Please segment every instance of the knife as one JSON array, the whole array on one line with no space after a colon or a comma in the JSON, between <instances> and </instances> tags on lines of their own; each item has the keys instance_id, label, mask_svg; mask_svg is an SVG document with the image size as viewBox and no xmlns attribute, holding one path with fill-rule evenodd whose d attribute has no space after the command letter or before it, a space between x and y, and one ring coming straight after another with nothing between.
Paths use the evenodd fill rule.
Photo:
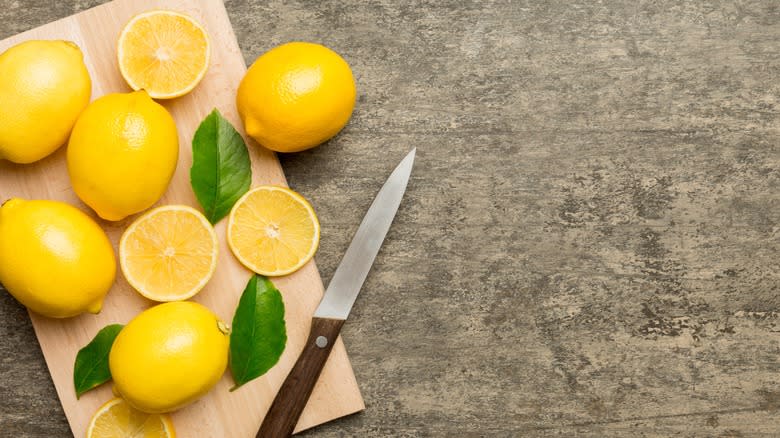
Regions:
<instances>
[{"instance_id":1,"label":"knife","mask_svg":"<svg viewBox=\"0 0 780 438\"><path fill-rule=\"evenodd\" d=\"M257 438L278 438L291 436L325 363L357 297L399 207L411 173L416 151L416 147L404 158L388 178L371 205L333 276L313 317L310 332L302 352L277 394L260 427Z\"/></svg>"}]
</instances>

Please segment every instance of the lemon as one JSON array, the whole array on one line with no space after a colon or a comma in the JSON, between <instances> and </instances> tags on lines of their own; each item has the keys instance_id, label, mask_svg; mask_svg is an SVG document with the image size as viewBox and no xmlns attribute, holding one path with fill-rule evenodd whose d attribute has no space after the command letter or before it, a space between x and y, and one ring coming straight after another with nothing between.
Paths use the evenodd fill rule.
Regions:
<instances>
[{"instance_id":1,"label":"lemon","mask_svg":"<svg viewBox=\"0 0 780 438\"><path fill-rule=\"evenodd\" d=\"M79 198L97 212L104 220L116 221L147 209L157 202L165 192L176 168L179 150L176 126L173 119L166 109L151 99L145 91L124 94L109 94L98 99L89 105L78 119L71 135L67 152L67 163L72 185Z\"/></svg>"},{"instance_id":2,"label":"lemon","mask_svg":"<svg viewBox=\"0 0 780 438\"><path fill-rule=\"evenodd\" d=\"M320 234L320 225L312 206L299 194L287 188L274 186L260 186L250 191L237 201L230 214L228 225L228 243L236 258L249 269L259 274L269 276L280 276L289 274L299 269L313 257L318 247Z\"/></svg>"},{"instance_id":3,"label":"lemon","mask_svg":"<svg viewBox=\"0 0 780 438\"><path fill-rule=\"evenodd\" d=\"M115 398L102 405L93 416L89 424L86 435L87 438L124 438L128 437L147 438L175 438L176 434L170 416L163 414L149 414L141 412L131 407L127 402L120 398Z\"/></svg>"},{"instance_id":4,"label":"lemon","mask_svg":"<svg viewBox=\"0 0 780 438\"><path fill-rule=\"evenodd\" d=\"M317 146L334 136L347 124L354 108L356 93L354 78L347 62L335 52L319 44L300 42L292 42L277 47L260 56L249 69L240 84L237 95L237 107L247 133L264 147L279 152L297 152Z\"/></svg>"},{"instance_id":5,"label":"lemon","mask_svg":"<svg viewBox=\"0 0 780 438\"><path fill-rule=\"evenodd\" d=\"M91 81L80 49L74 43L65 41L28 41L17 45L0 54L0 109L0 158L17 163L31 163L48 156L65 143L78 116L89 102L91 94Z\"/></svg>"},{"instance_id":6,"label":"lemon","mask_svg":"<svg viewBox=\"0 0 780 438\"><path fill-rule=\"evenodd\" d=\"M60 318L75 316L83 312L97 313L101 310L103 299L113 284L116 271L116 262L112 246L104 231L88 216L73 206L60 202L44 200L24 200L15 198L6 202L0 209L0 281L15 298L31 310L45 316Z\"/></svg>"},{"instance_id":7,"label":"lemon","mask_svg":"<svg viewBox=\"0 0 780 438\"><path fill-rule=\"evenodd\" d=\"M227 367L229 338L227 326L207 308L197 303L185 301L157 305L139 314L124 327L116 338L109 355L109 365L116 392L135 408L148 413L162 413L177 410L207 393L219 380Z\"/></svg>"},{"instance_id":8,"label":"lemon","mask_svg":"<svg viewBox=\"0 0 780 438\"><path fill-rule=\"evenodd\" d=\"M181 96L191 91L204 77L209 65L210 51L208 35L202 26L189 16L177 12L164 10L154 10L137 15L127 23L119 37L117 51L120 70L123 77L134 90L146 90L151 97L158 99L168 99Z\"/></svg>"},{"instance_id":9,"label":"lemon","mask_svg":"<svg viewBox=\"0 0 780 438\"><path fill-rule=\"evenodd\" d=\"M216 267L218 251L216 234L212 226L200 212L188 206L172 205L157 208L145 214L134 222L125 232L121 239L119 248L121 268L128 282L140 293L147 298L157 301L174 301L187 299L198 293L210 279Z\"/></svg>"}]
</instances>

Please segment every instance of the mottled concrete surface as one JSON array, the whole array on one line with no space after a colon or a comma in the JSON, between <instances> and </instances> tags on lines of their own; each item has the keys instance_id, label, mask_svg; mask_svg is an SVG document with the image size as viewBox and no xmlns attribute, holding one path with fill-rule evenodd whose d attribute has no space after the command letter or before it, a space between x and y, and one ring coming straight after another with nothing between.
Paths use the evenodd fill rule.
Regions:
<instances>
[{"instance_id":1,"label":"mottled concrete surface","mask_svg":"<svg viewBox=\"0 0 780 438\"><path fill-rule=\"evenodd\" d=\"M228 1L231 18L248 62L278 43L296 39L319 41L341 52L355 69L360 100L352 122L338 138L313 151L281 158L292 186L312 199L323 223L322 243L317 259L325 280L330 278L363 213L388 172L412 146L418 147L418 163L404 204L343 335L368 407L365 412L306 432L307 437L463 436L714 437L780 437L780 310L778 260L780 229L780 107L780 5L775 1L390 1L343 1ZM0 297L0 434L11 437L57 437L70 435L25 312L4 293ZM0 38L85 9L97 2L0 1Z\"/></svg>"}]
</instances>

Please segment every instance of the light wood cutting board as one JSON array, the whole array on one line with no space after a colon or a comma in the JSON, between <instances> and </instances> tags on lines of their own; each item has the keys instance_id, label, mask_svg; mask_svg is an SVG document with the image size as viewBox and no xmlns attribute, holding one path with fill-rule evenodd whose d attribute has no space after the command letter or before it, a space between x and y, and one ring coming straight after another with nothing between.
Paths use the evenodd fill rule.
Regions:
<instances>
[{"instance_id":1,"label":"light wood cutting board","mask_svg":"<svg viewBox=\"0 0 780 438\"><path fill-rule=\"evenodd\" d=\"M180 138L180 158L176 172L168 191L159 204L186 204L198 207L189 183L192 137L199 123L215 107L244 134L234 103L235 93L246 67L221 0L117 0L112 2L7 39L0 42L0 52L17 43L32 39L61 39L74 41L81 47L93 82L93 99L108 93L129 91L118 71L114 46L121 28L134 14L151 9L173 9L190 14L204 25L211 37L212 47L211 66L203 82L190 95L164 103L176 120ZM254 436L277 390L294 363L308 334L311 316L323 293L323 286L315 264L311 262L295 274L274 280L285 299L288 344L279 364L264 376L230 393L232 382L229 372L207 396L172 415L179 437L241 438ZM109 384L76 399L72 379L75 354L104 326L111 323L126 323L140 311L154 304L135 293L120 274L99 315L88 314L65 320L56 320L30 314L37 335L63 407L75 437L83 437L92 413L103 403L112 397ZM16 165L0 160L0 201L15 196L30 199L56 199L76 205L97 219L93 212L78 199L71 188L65 162L65 146L50 157L31 165ZM343 345L339 339L298 425L299 431L363 409L364 405ZM225 219L216 227L220 240L219 266L210 284L193 299L207 306L226 321L231 321L235 307L250 275L234 258L225 242ZM274 154L248 140L253 166L253 184L286 184L282 170ZM99 221L107 232L115 247L122 232L134 217L116 223Z\"/></svg>"}]
</instances>

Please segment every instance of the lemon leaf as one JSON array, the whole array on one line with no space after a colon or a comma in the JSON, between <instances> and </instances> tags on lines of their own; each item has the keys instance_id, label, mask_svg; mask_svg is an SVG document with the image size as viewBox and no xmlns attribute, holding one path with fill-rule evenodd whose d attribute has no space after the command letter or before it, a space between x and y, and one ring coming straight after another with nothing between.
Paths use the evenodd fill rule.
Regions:
<instances>
[{"instance_id":1,"label":"lemon leaf","mask_svg":"<svg viewBox=\"0 0 780 438\"><path fill-rule=\"evenodd\" d=\"M109 367L109 354L114 341L117 336L124 326L120 324L113 324L105 327L98 332L91 342L77 352L74 368L74 385L77 397L78 398L86 392L112 379Z\"/></svg>"},{"instance_id":2,"label":"lemon leaf","mask_svg":"<svg viewBox=\"0 0 780 438\"><path fill-rule=\"evenodd\" d=\"M230 368L235 384L231 391L264 374L277 363L286 346L287 337L284 317L285 309L281 294L268 278L255 274L249 281L239 301L232 323L232 329L230 337Z\"/></svg>"},{"instance_id":3,"label":"lemon leaf","mask_svg":"<svg viewBox=\"0 0 780 438\"><path fill-rule=\"evenodd\" d=\"M251 181L251 162L245 142L236 129L215 109L201 123L194 136L192 144L193 156L193 164L190 171L190 177L193 190L209 221L214 225L226 216L237 200L250 189Z\"/></svg>"}]
</instances>

